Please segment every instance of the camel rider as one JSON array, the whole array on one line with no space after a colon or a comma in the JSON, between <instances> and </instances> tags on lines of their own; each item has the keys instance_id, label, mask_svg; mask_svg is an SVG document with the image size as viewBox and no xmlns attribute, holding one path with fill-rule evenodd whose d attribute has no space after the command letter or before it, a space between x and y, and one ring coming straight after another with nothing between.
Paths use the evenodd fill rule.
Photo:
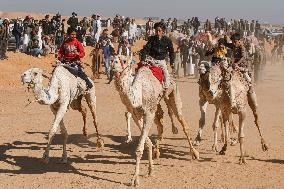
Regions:
<instances>
[{"instance_id":1,"label":"camel rider","mask_svg":"<svg viewBox=\"0 0 284 189\"><path fill-rule=\"evenodd\" d=\"M214 65L221 61L221 60L227 56L227 50L225 46L226 41L225 40L224 38L220 38L218 41L218 45L215 47L209 50L205 53L205 56L213 55L211 61L212 65Z\"/></svg>"},{"instance_id":2,"label":"camel rider","mask_svg":"<svg viewBox=\"0 0 284 189\"><path fill-rule=\"evenodd\" d=\"M77 69L77 75L86 82L88 88L91 89L93 86L92 82L89 80L88 76L84 73L83 68L82 68L80 59L84 57L85 56L85 52L83 47L80 41L77 40L76 37L77 32L75 28L69 27L67 30L67 32L68 38L64 41L59 50L57 58L63 63L67 65Z\"/></svg>"},{"instance_id":3,"label":"camel rider","mask_svg":"<svg viewBox=\"0 0 284 189\"><path fill-rule=\"evenodd\" d=\"M166 36L165 37L165 32L166 28L165 24L161 22L154 23L155 35L151 36L149 36L147 44L144 47L141 51L141 60L161 68L164 74L164 79L163 86L165 93L165 97L168 98L169 89L168 91L168 89L170 85L170 76L165 59L167 55L169 55L171 68L175 67L174 66L174 60L175 58L173 44L170 38Z\"/></svg>"},{"instance_id":4,"label":"camel rider","mask_svg":"<svg viewBox=\"0 0 284 189\"><path fill-rule=\"evenodd\" d=\"M227 36L225 36L226 41L225 46L233 50L233 57L232 68L235 70L239 70L243 75L249 86L248 97L254 104L254 106L257 106L256 97L256 95L253 88L252 80L250 76L251 74L249 73L248 66L248 62L246 58L246 51L244 46L241 40L241 35L237 33L236 33L231 36L232 43L227 43ZM234 99L235 98L231 97L232 102L234 105Z\"/></svg>"}]
</instances>

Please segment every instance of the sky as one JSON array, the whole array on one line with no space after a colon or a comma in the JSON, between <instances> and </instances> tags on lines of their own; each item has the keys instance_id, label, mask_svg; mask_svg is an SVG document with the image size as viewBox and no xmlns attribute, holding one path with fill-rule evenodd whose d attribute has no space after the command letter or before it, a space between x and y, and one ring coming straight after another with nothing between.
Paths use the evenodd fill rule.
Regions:
<instances>
[{"instance_id":1,"label":"sky","mask_svg":"<svg viewBox=\"0 0 284 189\"><path fill-rule=\"evenodd\" d=\"M0 11L5 12L32 12L55 13L58 11L64 15L70 15L74 10L78 15L87 16L96 13L106 16L113 16L117 13L121 15L139 18L149 17L172 18L184 19L196 16L203 20L207 18L212 20L217 16L229 19L234 18L242 18L251 20L254 19L264 22L284 24L284 0L0 0Z\"/></svg>"}]
</instances>

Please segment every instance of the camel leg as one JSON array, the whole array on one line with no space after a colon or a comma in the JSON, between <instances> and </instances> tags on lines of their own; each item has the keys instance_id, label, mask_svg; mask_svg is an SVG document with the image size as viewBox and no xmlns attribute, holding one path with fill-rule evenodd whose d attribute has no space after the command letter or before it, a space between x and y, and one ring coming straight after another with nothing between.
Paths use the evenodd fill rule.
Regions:
<instances>
[{"instance_id":1,"label":"camel leg","mask_svg":"<svg viewBox=\"0 0 284 189\"><path fill-rule=\"evenodd\" d=\"M246 161L244 155L244 130L243 132L244 126L244 122L246 115L245 111L241 111L240 113L239 111L239 136L238 134L240 145L240 154L241 152L239 163L242 164L246 164Z\"/></svg>"},{"instance_id":2,"label":"camel leg","mask_svg":"<svg viewBox=\"0 0 284 189\"><path fill-rule=\"evenodd\" d=\"M178 134L178 128L174 125L173 114L174 116L172 109L170 107L166 107L168 108L168 113L171 120L172 126L172 133L174 134Z\"/></svg>"},{"instance_id":3,"label":"camel leg","mask_svg":"<svg viewBox=\"0 0 284 189\"><path fill-rule=\"evenodd\" d=\"M131 120L132 114L129 112L125 112L126 119L127 123L127 138L126 143L131 143L132 141L131 126Z\"/></svg>"},{"instance_id":4,"label":"camel leg","mask_svg":"<svg viewBox=\"0 0 284 189\"><path fill-rule=\"evenodd\" d=\"M149 137L147 137L146 140L146 144L148 151L148 159L149 163L148 172L148 176L152 176L153 172L153 153L152 148L153 150L153 145Z\"/></svg>"},{"instance_id":5,"label":"camel leg","mask_svg":"<svg viewBox=\"0 0 284 189\"><path fill-rule=\"evenodd\" d=\"M83 134L86 138L87 136L87 131L86 124L87 112L87 108L85 106L81 105L80 109L77 111L80 111L82 115L83 119L84 126L83 127Z\"/></svg>"},{"instance_id":6,"label":"camel leg","mask_svg":"<svg viewBox=\"0 0 284 189\"><path fill-rule=\"evenodd\" d=\"M163 123L162 125L163 119L163 113L164 113L162 109L160 104L158 104L156 113L154 121L157 126L158 135L157 137L156 144L154 148L154 156L153 154L154 159L159 159L160 155L159 146L163 139Z\"/></svg>"},{"instance_id":7,"label":"camel leg","mask_svg":"<svg viewBox=\"0 0 284 189\"><path fill-rule=\"evenodd\" d=\"M230 145L233 146L237 144L238 143L238 139L237 139L233 137L231 137L232 134L238 132L238 130L235 124L234 123L233 119L233 115L232 112L229 116L229 129L230 141Z\"/></svg>"},{"instance_id":8,"label":"camel leg","mask_svg":"<svg viewBox=\"0 0 284 189\"><path fill-rule=\"evenodd\" d=\"M89 107L90 108L93 119L93 122L96 130L97 136L97 145L100 150L104 145L104 142L99 133L98 128L97 120L96 109L96 103L95 88L93 87L90 92L85 95L86 100Z\"/></svg>"},{"instance_id":9,"label":"camel leg","mask_svg":"<svg viewBox=\"0 0 284 189\"><path fill-rule=\"evenodd\" d=\"M223 121L222 114L220 114L219 119L220 124L221 128L221 140L223 144L225 141L224 127L224 122Z\"/></svg>"},{"instance_id":10,"label":"camel leg","mask_svg":"<svg viewBox=\"0 0 284 189\"><path fill-rule=\"evenodd\" d=\"M255 121L254 119L254 121L259 133L261 139L262 149L263 151L267 151L268 150L268 146L267 146L263 137L262 138L262 134L260 128L259 120L257 110L257 101L256 94L254 93L250 93L248 96L248 103L253 113Z\"/></svg>"},{"instance_id":11,"label":"camel leg","mask_svg":"<svg viewBox=\"0 0 284 189\"><path fill-rule=\"evenodd\" d=\"M196 150L194 148L189 135L189 128L187 123L184 118L182 114L182 112L181 107L182 109L181 99L178 91L175 92L177 93L171 93L171 95L169 95L169 99L165 101L168 107L172 108L173 111L178 120L182 126L183 127L183 131L185 134L189 144L190 148L190 152L193 159L199 159L199 152Z\"/></svg>"},{"instance_id":12,"label":"camel leg","mask_svg":"<svg viewBox=\"0 0 284 189\"><path fill-rule=\"evenodd\" d=\"M229 135L228 137L229 133L228 129L229 121L229 114L222 114L223 123L224 125L225 137L225 141L223 146L220 152L218 153L221 155L225 155L226 151L227 151L228 143L228 139Z\"/></svg>"},{"instance_id":13,"label":"camel leg","mask_svg":"<svg viewBox=\"0 0 284 189\"><path fill-rule=\"evenodd\" d=\"M219 125L219 121L221 113L221 112L220 108L216 107L214 121L212 127L213 127L214 139L214 143L212 147L212 150L218 152L218 147L217 134L217 130Z\"/></svg>"},{"instance_id":14,"label":"camel leg","mask_svg":"<svg viewBox=\"0 0 284 189\"><path fill-rule=\"evenodd\" d=\"M132 186L138 186L139 184L139 174L140 162L143 154L145 142L148 136L149 131L151 127L155 114L156 113L152 113L148 112L147 114L143 116L143 126L141 135L139 141L136 151L136 164L135 171L134 175L132 179ZM152 153L149 153L149 175L151 172L153 165L153 161L154 160L150 159L150 156L152 156ZM153 149L150 149L149 147L149 151ZM149 146L149 143L148 144Z\"/></svg>"},{"instance_id":15,"label":"camel leg","mask_svg":"<svg viewBox=\"0 0 284 189\"><path fill-rule=\"evenodd\" d=\"M63 137L63 152L61 160L60 158L60 163L64 163L63 164L67 163L67 154L66 147L68 136L68 134L65 126L64 125L63 119L60 123L60 130Z\"/></svg>"},{"instance_id":16,"label":"camel leg","mask_svg":"<svg viewBox=\"0 0 284 189\"><path fill-rule=\"evenodd\" d=\"M72 109L77 110L82 114L84 126L83 124L83 135L87 137L86 118L87 120L87 108L83 105L81 101L82 101L82 97L84 96L80 96L76 99L78 100L73 101L71 105Z\"/></svg>"},{"instance_id":17,"label":"camel leg","mask_svg":"<svg viewBox=\"0 0 284 189\"><path fill-rule=\"evenodd\" d=\"M49 132L48 139L48 143L45 151L43 155L42 160L44 163L48 163L49 161L49 156L50 146L54 137L55 133L56 133L61 122L63 123L62 121L65 113L66 113L68 105L68 103L64 103L66 104L61 104L59 108L58 109L51 105L51 107L50 105L52 111L55 115L55 119L52 127Z\"/></svg>"},{"instance_id":18,"label":"camel leg","mask_svg":"<svg viewBox=\"0 0 284 189\"><path fill-rule=\"evenodd\" d=\"M206 111L208 104L208 103L205 99L201 99L200 97L199 103L201 115L199 122L199 130L194 142L194 145L198 146L200 143L202 139L201 140L202 134L202 132L205 125L205 119Z\"/></svg>"}]
</instances>

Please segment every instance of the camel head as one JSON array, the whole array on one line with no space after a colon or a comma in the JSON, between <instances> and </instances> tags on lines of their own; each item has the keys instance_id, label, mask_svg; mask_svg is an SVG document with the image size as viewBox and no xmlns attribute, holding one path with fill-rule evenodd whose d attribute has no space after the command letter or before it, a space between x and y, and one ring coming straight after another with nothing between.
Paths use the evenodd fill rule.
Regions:
<instances>
[{"instance_id":1,"label":"camel head","mask_svg":"<svg viewBox=\"0 0 284 189\"><path fill-rule=\"evenodd\" d=\"M203 91L210 100L213 100L218 96L219 88L221 81L221 73L220 66L218 65L210 66L210 63L205 61L202 61L200 64L199 68L200 76L200 85Z\"/></svg>"},{"instance_id":2,"label":"camel head","mask_svg":"<svg viewBox=\"0 0 284 189\"><path fill-rule=\"evenodd\" d=\"M39 68L31 68L24 72L21 76L21 80L22 84L28 84L28 87L31 87L31 85L42 83L43 75L44 70L43 70Z\"/></svg>"},{"instance_id":3,"label":"camel head","mask_svg":"<svg viewBox=\"0 0 284 189\"><path fill-rule=\"evenodd\" d=\"M130 61L127 60L129 59L125 56L121 55L118 55L114 56L111 60L111 66L114 73L114 75L117 79L121 74L130 64Z\"/></svg>"}]
</instances>

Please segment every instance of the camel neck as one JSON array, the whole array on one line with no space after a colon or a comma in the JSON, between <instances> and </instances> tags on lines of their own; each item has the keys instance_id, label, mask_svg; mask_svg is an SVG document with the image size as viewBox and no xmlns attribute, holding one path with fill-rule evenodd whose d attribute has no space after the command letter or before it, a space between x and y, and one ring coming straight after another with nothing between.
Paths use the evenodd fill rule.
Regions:
<instances>
[{"instance_id":1,"label":"camel neck","mask_svg":"<svg viewBox=\"0 0 284 189\"><path fill-rule=\"evenodd\" d=\"M55 86L52 85L54 85L52 81L51 84L48 89L46 89L43 85L42 80L38 81L40 82L35 83L33 91L35 95L36 100L41 104L51 104L55 103L58 97L58 94L56 92L56 84L55 82Z\"/></svg>"}]
</instances>

